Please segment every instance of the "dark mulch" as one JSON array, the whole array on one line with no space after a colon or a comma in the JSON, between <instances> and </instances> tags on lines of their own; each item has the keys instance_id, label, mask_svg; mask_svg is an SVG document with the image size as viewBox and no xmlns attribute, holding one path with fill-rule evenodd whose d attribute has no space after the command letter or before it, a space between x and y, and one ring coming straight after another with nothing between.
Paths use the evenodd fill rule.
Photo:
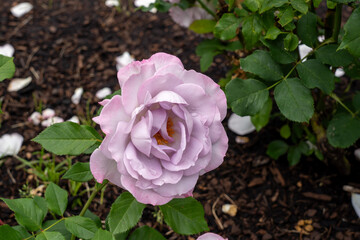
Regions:
<instances>
[{"instance_id":1,"label":"dark mulch","mask_svg":"<svg viewBox=\"0 0 360 240\"><path fill-rule=\"evenodd\" d=\"M167 14L154 14L138 12L130 14L125 11L119 12L104 5L103 1L80 1L70 0L54 1L52 8L48 8L48 1L34 1L35 10L20 19L13 17L9 12L10 7L20 1L3 1L0 11L0 44L11 43L15 48L16 77L33 76L33 81L30 86L16 93L7 93L8 79L0 84L0 94L4 113L0 118L1 123L0 134L17 132L23 135L25 140L20 156L30 160L37 159L31 153L40 149L39 145L29 141L43 129L30 123L26 120L36 107L36 101L42 100L43 106L55 109L58 116L67 119L76 114L85 120L87 108L93 114L98 107L95 92L104 87L109 87L116 91L119 87L116 78L115 57L128 50L138 60L150 57L154 53L161 51L176 55L182 60L186 68L199 70L199 60L193 50L202 37L195 34L174 24ZM351 176L343 177L323 163L312 158L304 159L295 167L289 168L285 159L276 162L265 156L266 144L278 136L278 125L274 121L258 134L254 133L249 136L250 142L242 145L234 142L235 135L229 131L230 146L223 165L217 169L201 177L194 193L194 197L204 204L205 214L211 231L233 239L360 239L360 223L350 203L350 194L342 190L344 183L360 187L359 179L354 170ZM27 183L34 188L39 184L33 177L21 169L14 169L20 163L12 158L5 158L0 168L0 197L15 198L20 197L18 189ZM117 186L111 186L106 189L104 202L101 206L97 198L90 209L104 219L109 211L111 204L122 191ZM140 223L156 227L169 239L194 239L190 237L180 237L165 226L160 226L152 216L153 208L147 208ZM4 203L0 202L0 220L11 225L15 224L14 216ZM300 234L294 229L299 220L312 220L311 226L315 229L308 235ZM217 80L225 74L227 68L225 64L216 63L206 74ZM237 216L231 217L221 211L222 204L234 202L238 208ZM75 89L82 86L85 92L79 105L74 105L70 99ZM87 156L80 156L73 160L89 161ZM56 161L63 161L63 157L57 157ZM77 207L69 212L79 211Z\"/></svg>"}]
</instances>

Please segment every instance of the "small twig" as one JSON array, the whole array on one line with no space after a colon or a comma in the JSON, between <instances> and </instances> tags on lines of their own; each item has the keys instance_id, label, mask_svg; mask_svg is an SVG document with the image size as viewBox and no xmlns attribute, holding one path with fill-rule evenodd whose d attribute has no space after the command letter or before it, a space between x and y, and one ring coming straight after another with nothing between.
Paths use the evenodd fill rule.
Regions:
<instances>
[{"instance_id":1,"label":"small twig","mask_svg":"<svg viewBox=\"0 0 360 240\"><path fill-rule=\"evenodd\" d=\"M37 52L39 51L40 47L35 47L30 55L29 55L25 65L25 69L28 69L32 59Z\"/></svg>"},{"instance_id":2,"label":"small twig","mask_svg":"<svg viewBox=\"0 0 360 240\"><path fill-rule=\"evenodd\" d=\"M39 75L33 67L30 67L30 70L36 79L39 81L40 77Z\"/></svg>"},{"instance_id":3,"label":"small twig","mask_svg":"<svg viewBox=\"0 0 360 240\"><path fill-rule=\"evenodd\" d=\"M217 198L212 207L212 213L215 219L217 224L221 230L224 230L224 228L222 224L215 211L215 209L216 205L221 197L221 196Z\"/></svg>"},{"instance_id":4,"label":"small twig","mask_svg":"<svg viewBox=\"0 0 360 240\"><path fill-rule=\"evenodd\" d=\"M11 180L14 184L16 184L16 180L15 179L10 171L10 169L8 168L6 169L9 176Z\"/></svg>"},{"instance_id":5,"label":"small twig","mask_svg":"<svg viewBox=\"0 0 360 240\"><path fill-rule=\"evenodd\" d=\"M32 20L33 16L30 16L23 21L16 27L12 33L11 32L8 38L9 39L17 33L21 28L27 24Z\"/></svg>"}]
</instances>

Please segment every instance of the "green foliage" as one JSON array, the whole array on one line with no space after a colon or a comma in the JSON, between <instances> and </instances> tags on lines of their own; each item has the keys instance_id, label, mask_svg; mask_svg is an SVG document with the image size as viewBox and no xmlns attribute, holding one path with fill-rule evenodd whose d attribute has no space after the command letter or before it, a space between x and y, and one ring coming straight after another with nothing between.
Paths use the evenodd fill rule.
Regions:
<instances>
[{"instance_id":1,"label":"green foliage","mask_svg":"<svg viewBox=\"0 0 360 240\"><path fill-rule=\"evenodd\" d=\"M360 18L360 7L358 7L351 15L347 22L344 26L345 34L341 43L338 49L346 49L353 55L357 57L360 57L360 30L359 26Z\"/></svg>"},{"instance_id":2,"label":"green foliage","mask_svg":"<svg viewBox=\"0 0 360 240\"><path fill-rule=\"evenodd\" d=\"M67 191L61 188L57 185L51 182L50 183L47 188L45 193L45 197L49 210L50 210L61 217L66 209L68 201L68 196Z\"/></svg>"},{"instance_id":3,"label":"green foliage","mask_svg":"<svg viewBox=\"0 0 360 240\"><path fill-rule=\"evenodd\" d=\"M280 156L284 155L288 150L289 147L287 143L281 140L275 140L270 143L267 149L267 150L266 154L270 156L272 158L277 160Z\"/></svg>"},{"instance_id":4,"label":"green foliage","mask_svg":"<svg viewBox=\"0 0 360 240\"><path fill-rule=\"evenodd\" d=\"M279 65L274 61L269 53L269 52L261 50L257 50L252 54L250 55L245 58L240 60L240 65L244 71L252 73L259 76L260 77L265 80L270 81L276 81L282 78L283 74L281 69Z\"/></svg>"},{"instance_id":5,"label":"green foliage","mask_svg":"<svg viewBox=\"0 0 360 240\"><path fill-rule=\"evenodd\" d=\"M294 33L291 33L287 34L287 35L284 40L284 46L285 50L290 51L294 51L298 46L299 40L297 36L298 35L292 34Z\"/></svg>"},{"instance_id":6,"label":"green foliage","mask_svg":"<svg viewBox=\"0 0 360 240\"><path fill-rule=\"evenodd\" d=\"M64 236L61 233L57 232L43 232L38 235L37 234L36 240L65 240Z\"/></svg>"},{"instance_id":7,"label":"green foliage","mask_svg":"<svg viewBox=\"0 0 360 240\"><path fill-rule=\"evenodd\" d=\"M296 78L291 78L289 79L283 80L280 84L275 87L274 94L275 100L282 114L287 118L293 121L300 122L308 122L312 116L314 112L314 104L312 96L310 90L301 84L300 80Z\"/></svg>"},{"instance_id":8,"label":"green foliage","mask_svg":"<svg viewBox=\"0 0 360 240\"><path fill-rule=\"evenodd\" d=\"M306 0L292 0L290 1L293 8L302 13L305 14L308 12L308 5Z\"/></svg>"},{"instance_id":9,"label":"green foliage","mask_svg":"<svg viewBox=\"0 0 360 240\"><path fill-rule=\"evenodd\" d=\"M5 79L12 78L15 72L15 66L13 62L14 57L8 57L0 54L0 82L4 80Z\"/></svg>"},{"instance_id":10,"label":"green foliage","mask_svg":"<svg viewBox=\"0 0 360 240\"><path fill-rule=\"evenodd\" d=\"M145 225L139 228L138 228L130 235L129 240L141 240L145 239L158 240L166 240L158 231Z\"/></svg>"},{"instance_id":11,"label":"green foliage","mask_svg":"<svg viewBox=\"0 0 360 240\"><path fill-rule=\"evenodd\" d=\"M81 125L71 122L65 122L52 125L43 131L36 137L32 140L41 144L46 150L54 153L58 155L78 155L82 153L86 150L94 145L99 145L101 141L101 137L96 131L96 130L89 126Z\"/></svg>"},{"instance_id":12,"label":"green foliage","mask_svg":"<svg viewBox=\"0 0 360 240\"><path fill-rule=\"evenodd\" d=\"M262 29L263 29L262 24L261 18L257 15L250 15L246 17L245 17L242 24L242 33L244 37L246 48L249 49L253 48L257 42L258 42L261 35Z\"/></svg>"},{"instance_id":13,"label":"green foliage","mask_svg":"<svg viewBox=\"0 0 360 240\"><path fill-rule=\"evenodd\" d=\"M255 127L257 131L259 131L268 124L269 121L272 108L272 103L273 105L271 98L268 98L261 110L256 114L252 116L251 117L251 121Z\"/></svg>"},{"instance_id":14,"label":"green foliage","mask_svg":"<svg viewBox=\"0 0 360 240\"><path fill-rule=\"evenodd\" d=\"M288 124L286 124L282 126L280 130L280 134L283 138L288 139L291 135L291 130Z\"/></svg>"},{"instance_id":15,"label":"green foliage","mask_svg":"<svg viewBox=\"0 0 360 240\"><path fill-rule=\"evenodd\" d=\"M108 231L102 229L98 229L94 236L91 240L115 240L115 238L113 234Z\"/></svg>"},{"instance_id":16,"label":"green foliage","mask_svg":"<svg viewBox=\"0 0 360 240\"><path fill-rule=\"evenodd\" d=\"M324 46L320 48L315 52L316 58L320 60L322 63L330 65L334 67L338 67L343 66L341 67L347 66L352 63L354 59L348 51L344 50L337 50L339 46L336 44L330 44Z\"/></svg>"},{"instance_id":17,"label":"green foliage","mask_svg":"<svg viewBox=\"0 0 360 240\"><path fill-rule=\"evenodd\" d=\"M296 68L299 74L301 82L308 88L312 88L316 87L322 90L324 93L329 94L332 92L335 86L334 75L329 69L329 68L324 65L318 60L314 59L310 59L300 64Z\"/></svg>"},{"instance_id":18,"label":"green foliage","mask_svg":"<svg viewBox=\"0 0 360 240\"><path fill-rule=\"evenodd\" d=\"M297 29L298 36L299 36L302 42L303 43L310 47L314 47L317 41L318 34L317 31L317 18L315 14L311 12L306 13L308 14L302 16L298 22Z\"/></svg>"},{"instance_id":19,"label":"green foliage","mask_svg":"<svg viewBox=\"0 0 360 240\"><path fill-rule=\"evenodd\" d=\"M129 192L125 192L120 195L112 205L108 218L108 223L111 233L115 235L116 234L125 232L136 225L142 215L143 210L145 207L145 205L136 201L136 200Z\"/></svg>"},{"instance_id":20,"label":"green foliage","mask_svg":"<svg viewBox=\"0 0 360 240\"><path fill-rule=\"evenodd\" d=\"M89 218L84 217L80 216L74 216L65 219L65 226L67 230L76 236L80 238L86 239L90 239L93 238L98 229L95 223Z\"/></svg>"},{"instance_id":21,"label":"green foliage","mask_svg":"<svg viewBox=\"0 0 360 240\"><path fill-rule=\"evenodd\" d=\"M64 179L68 179L79 182L85 182L90 181L93 177L93 176L90 170L90 164L88 163L77 162L64 174L62 178Z\"/></svg>"},{"instance_id":22,"label":"green foliage","mask_svg":"<svg viewBox=\"0 0 360 240\"><path fill-rule=\"evenodd\" d=\"M206 222L204 218L204 210L201 204L193 198L189 197L188 198L178 199L173 199L168 203L164 205L159 206L161 211L164 215L164 219L167 224L177 233L187 235L199 233L203 231L208 231L209 229Z\"/></svg>"},{"instance_id":23,"label":"green foliage","mask_svg":"<svg viewBox=\"0 0 360 240\"><path fill-rule=\"evenodd\" d=\"M351 146L354 142L360 138L360 119L353 117L347 113L340 113L335 115L329 123L326 134L330 144L335 147L345 148Z\"/></svg>"},{"instance_id":24,"label":"green foliage","mask_svg":"<svg viewBox=\"0 0 360 240\"><path fill-rule=\"evenodd\" d=\"M240 79L232 79L226 86L226 91L227 101L230 106L235 113L241 116L254 115L260 111L267 100L269 95L268 91L265 84L255 79L248 79L244 80Z\"/></svg>"},{"instance_id":25,"label":"green foliage","mask_svg":"<svg viewBox=\"0 0 360 240\"><path fill-rule=\"evenodd\" d=\"M11 240L21 240L22 238L19 232L10 227L9 225L5 224L0 226L0 237L1 235L2 239Z\"/></svg>"},{"instance_id":26,"label":"green foliage","mask_svg":"<svg viewBox=\"0 0 360 240\"><path fill-rule=\"evenodd\" d=\"M234 14L228 13L226 13L222 15L222 16L215 26L214 31L214 36L222 40L229 40L235 37L236 35L236 31L240 24L241 20L242 19L237 18Z\"/></svg>"},{"instance_id":27,"label":"green foliage","mask_svg":"<svg viewBox=\"0 0 360 240\"><path fill-rule=\"evenodd\" d=\"M207 19L202 19L200 20L195 20L189 27L189 29L197 33L202 34L206 33L210 33L214 31L214 26L215 28L216 21Z\"/></svg>"}]
</instances>

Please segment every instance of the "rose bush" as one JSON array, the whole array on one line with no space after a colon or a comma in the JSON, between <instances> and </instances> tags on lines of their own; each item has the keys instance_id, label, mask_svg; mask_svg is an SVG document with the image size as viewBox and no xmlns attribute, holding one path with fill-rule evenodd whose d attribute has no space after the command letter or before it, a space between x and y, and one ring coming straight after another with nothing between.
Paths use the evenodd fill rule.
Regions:
<instances>
[{"instance_id":1,"label":"rose bush","mask_svg":"<svg viewBox=\"0 0 360 240\"><path fill-rule=\"evenodd\" d=\"M181 62L177 57L164 53L158 53L146 60L133 62L119 70L118 79L122 92L121 96L117 95L100 103L103 107L100 115L94 118L106 135L99 148L94 151L90 159L90 168L96 180L101 183L105 179L129 191L141 203L156 205L162 205L174 198L186 197L191 195L199 176L218 167L222 162L228 147L228 139L221 122L225 117L227 109L226 98L219 86L208 77L193 70L185 70Z\"/></svg>"}]
</instances>

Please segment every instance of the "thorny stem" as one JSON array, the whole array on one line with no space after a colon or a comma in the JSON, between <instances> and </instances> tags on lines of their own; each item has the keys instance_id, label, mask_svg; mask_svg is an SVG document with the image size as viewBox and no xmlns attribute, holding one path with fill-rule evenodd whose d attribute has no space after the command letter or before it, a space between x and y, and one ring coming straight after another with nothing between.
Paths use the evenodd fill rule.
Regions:
<instances>
[{"instance_id":1,"label":"thorny stem","mask_svg":"<svg viewBox=\"0 0 360 240\"><path fill-rule=\"evenodd\" d=\"M215 13L209 8L207 7L205 3L201 0L196 0L201 6L201 7L216 19L217 19L217 17Z\"/></svg>"},{"instance_id":2,"label":"thorny stem","mask_svg":"<svg viewBox=\"0 0 360 240\"><path fill-rule=\"evenodd\" d=\"M350 113L353 118L356 117L356 114L351 111L341 100L335 93L330 93L329 97L330 96L331 97L337 102L346 110Z\"/></svg>"},{"instance_id":3,"label":"thorny stem","mask_svg":"<svg viewBox=\"0 0 360 240\"><path fill-rule=\"evenodd\" d=\"M97 193L103 189L107 184L109 182L108 180L104 180L102 184L98 187L94 188L96 189L94 190L85 204L79 215L79 216L83 216L90 205L92 201L95 197ZM73 234L72 233L71 240L75 240L75 235Z\"/></svg>"},{"instance_id":4,"label":"thorny stem","mask_svg":"<svg viewBox=\"0 0 360 240\"><path fill-rule=\"evenodd\" d=\"M343 4L337 4L336 7L335 18L334 22L334 26L332 34L332 39L335 41L333 42L338 42L338 37L340 29L341 24L342 12L342 8Z\"/></svg>"},{"instance_id":5,"label":"thorny stem","mask_svg":"<svg viewBox=\"0 0 360 240\"><path fill-rule=\"evenodd\" d=\"M32 238L42 233L43 232L47 231L48 230L57 224L65 219L66 218L62 218L60 219L48 227L41 231L31 236L24 239L25 240L31 239Z\"/></svg>"}]
</instances>

